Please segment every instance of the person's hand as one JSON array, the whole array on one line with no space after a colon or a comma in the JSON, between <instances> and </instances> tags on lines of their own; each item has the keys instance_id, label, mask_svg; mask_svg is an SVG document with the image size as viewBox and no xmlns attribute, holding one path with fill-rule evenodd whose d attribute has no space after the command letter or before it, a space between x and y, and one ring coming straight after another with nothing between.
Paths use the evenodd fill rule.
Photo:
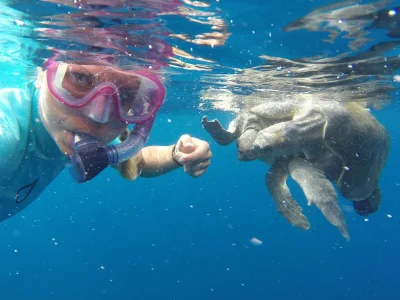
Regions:
<instances>
[{"instance_id":1,"label":"person's hand","mask_svg":"<svg viewBox=\"0 0 400 300\"><path fill-rule=\"evenodd\" d=\"M196 178L204 174L210 164L210 160L212 155L209 144L205 141L192 137L187 134L183 134L180 138L176 144L173 154L173 158L176 162L184 167L184 171L192 177Z\"/></svg>"}]
</instances>

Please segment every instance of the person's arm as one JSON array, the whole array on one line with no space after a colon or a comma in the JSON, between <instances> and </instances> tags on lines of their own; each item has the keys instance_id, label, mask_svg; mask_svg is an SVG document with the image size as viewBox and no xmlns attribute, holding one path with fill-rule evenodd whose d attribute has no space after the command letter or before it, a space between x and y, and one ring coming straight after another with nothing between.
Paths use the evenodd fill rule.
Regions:
<instances>
[{"instance_id":1,"label":"person's arm","mask_svg":"<svg viewBox=\"0 0 400 300\"><path fill-rule=\"evenodd\" d=\"M173 160L173 149L174 145L169 146L150 146L143 149L137 156L137 162L139 171L141 177L153 177L165 174L177 168L182 167L178 163Z\"/></svg>"},{"instance_id":2,"label":"person's arm","mask_svg":"<svg viewBox=\"0 0 400 300\"><path fill-rule=\"evenodd\" d=\"M1 89L0 92L0 182L4 181L11 176L19 164L21 157L21 151L18 149L21 137L20 134L20 128L11 102L18 100L16 99L14 89Z\"/></svg>"},{"instance_id":3,"label":"person's arm","mask_svg":"<svg viewBox=\"0 0 400 300\"><path fill-rule=\"evenodd\" d=\"M210 164L210 159L212 155L207 142L191 137L188 135L182 135L176 145L166 146L151 146L143 148L137 155L122 163L118 166L121 176L128 179L133 180L139 176L149 178L162 175L180 167L184 167L185 172L194 177L199 177L205 172Z\"/></svg>"}]
</instances>

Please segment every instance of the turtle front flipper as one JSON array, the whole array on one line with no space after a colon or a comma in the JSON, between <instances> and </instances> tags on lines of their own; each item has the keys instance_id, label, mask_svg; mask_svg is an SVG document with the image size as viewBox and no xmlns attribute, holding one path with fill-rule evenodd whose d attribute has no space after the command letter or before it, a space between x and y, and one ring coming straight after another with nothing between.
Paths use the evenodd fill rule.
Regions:
<instances>
[{"instance_id":1,"label":"turtle front flipper","mask_svg":"<svg viewBox=\"0 0 400 300\"><path fill-rule=\"evenodd\" d=\"M253 144L253 151L262 153L265 152L270 152L272 148L275 151L287 156L296 154L304 149L309 149L322 143L323 143L324 129L326 125L326 119L324 115L316 111L310 111L303 115L294 116L293 120L279 122L260 130Z\"/></svg>"},{"instance_id":2,"label":"turtle front flipper","mask_svg":"<svg viewBox=\"0 0 400 300\"><path fill-rule=\"evenodd\" d=\"M349 240L348 228L344 218L344 215L337 202L337 195L332 184L319 169L315 168L312 164L305 160L297 158L289 162L288 168L291 176L300 186L304 192L309 204L313 203L318 207L329 222L338 228L342 235L348 240Z\"/></svg>"},{"instance_id":3,"label":"turtle front flipper","mask_svg":"<svg viewBox=\"0 0 400 300\"><path fill-rule=\"evenodd\" d=\"M223 146L224 146L228 145L234 141L238 138L238 132L236 123L236 119L231 122L227 131L222 126L218 120L216 120L208 121L207 117L204 116L201 122L203 127L212 137L217 143Z\"/></svg>"},{"instance_id":4,"label":"turtle front flipper","mask_svg":"<svg viewBox=\"0 0 400 300\"><path fill-rule=\"evenodd\" d=\"M302 213L302 209L295 200L292 196L286 182L288 176L287 163L282 160L276 160L272 166L266 176L266 184L269 191L276 205L278 210L292 225L306 230L310 228L310 224L306 217Z\"/></svg>"}]
</instances>

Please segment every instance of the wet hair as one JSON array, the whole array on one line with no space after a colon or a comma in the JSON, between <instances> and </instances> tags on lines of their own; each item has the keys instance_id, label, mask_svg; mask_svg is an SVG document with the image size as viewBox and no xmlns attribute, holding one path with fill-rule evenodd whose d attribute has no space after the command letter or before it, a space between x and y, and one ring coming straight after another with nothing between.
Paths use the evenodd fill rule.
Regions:
<instances>
[{"instance_id":1,"label":"wet hair","mask_svg":"<svg viewBox=\"0 0 400 300\"><path fill-rule=\"evenodd\" d=\"M68 63L87 65L101 65L114 67L118 67L119 63L119 59L116 55L102 54L86 54L84 55L78 52L72 51L68 51L68 55L57 50L53 50L53 55L49 58L43 63L44 67L47 68L51 63L56 61Z\"/></svg>"},{"instance_id":2,"label":"wet hair","mask_svg":"<svg viewBox=\"0 0 400 300\"><path fill-rule=\"evenodd\" d=\"M139 156L135 156L130 158L129 159L118 164L118 169L120 174L123 178L134 181L140 174L138 164L139 166Z\"/></svg>"},{"instance_id":3,"label":"wet hair","mask_svg":"<svg viewBox=\"0 0 400 300\"><path fill-rule=\"evenodd\" d=\"M135 155L137 156L132 157L129 159L118 164L118 169L121 176L126 179L131 180L135 180L140 174L138 164L139 166L139 156ZM119 140L122 142L126 140L129 136L130 132L129 129L125 129L123 133L119 136Z\"/></svg>"}]
</instances>

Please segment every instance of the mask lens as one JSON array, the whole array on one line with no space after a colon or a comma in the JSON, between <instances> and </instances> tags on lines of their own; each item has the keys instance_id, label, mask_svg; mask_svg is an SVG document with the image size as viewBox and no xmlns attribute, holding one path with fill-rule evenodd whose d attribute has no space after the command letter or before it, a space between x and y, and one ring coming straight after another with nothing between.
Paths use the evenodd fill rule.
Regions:
<instances>
[{"instance_id":1,"label":"mask lens","mask_svg":"<svg viewBox=\"0 0 400 300\"><path fill-rule=\"evenodd\" d=\"M140 75L140 83L138 87L124 88L119 88L120 112L122 117L128 120L136 118L142 118L149 115L152 115L157 106L155 102L155 95L157 86L150 80Z\"/></svg>"}]
</instances>

